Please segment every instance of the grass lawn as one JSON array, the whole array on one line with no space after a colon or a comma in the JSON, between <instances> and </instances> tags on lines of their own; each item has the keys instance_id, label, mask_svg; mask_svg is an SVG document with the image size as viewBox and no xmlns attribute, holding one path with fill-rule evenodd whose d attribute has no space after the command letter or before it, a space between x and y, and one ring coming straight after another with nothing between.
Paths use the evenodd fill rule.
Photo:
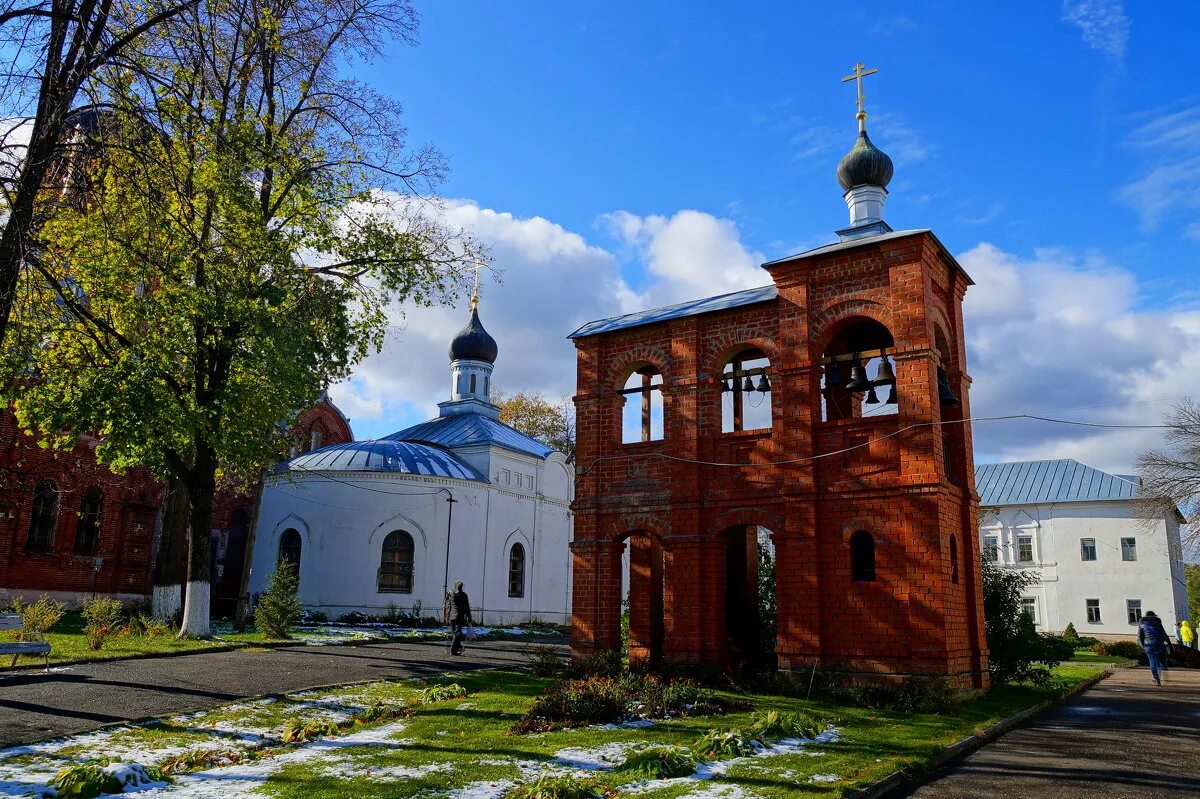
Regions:
<instances>
[{"instance_id":1,"label":"grass lawn","mask_svg":"<svg viewBox=\"0 0 1200 799\"><path fill-rule=\"evenodd\" d=\"M650 744L690 745L705 732L746 726L753 713L671 719L640 728L590 728L529 735L511 735L510 728L548 682L525 673L493 671L451 675L449 679L467 688L467 698L422 704L420 691L428 682L383 682L239 703L227 707L0 752L0 784L16 778L35 789L64 764L102 755L151 767L194 751L202 770L175 776L173 783L150 789L144 796L226 799L250 794L285 799L383 797L498 799L512 786L531 781L544 771L559 774L585 773L625 795L735 799L758 797L835 797L901 768L919 768L946 746L1019 711L1056 696L1097 673L1093 666L1063 665L1053 685L1004 687L965 704L955 716L910 715L835 706L782 697L749 695L757 711L802 712L831 719L837 737L822 743L807 741L701 769L709 779L682 778L646 784L643 778L614 769L627 753ZM281 744L282 731L290 720L349 723L365 709L375 703L408 705L409 718L351 727L322 740L291 746Z\"/></svg>"}]
</instances>

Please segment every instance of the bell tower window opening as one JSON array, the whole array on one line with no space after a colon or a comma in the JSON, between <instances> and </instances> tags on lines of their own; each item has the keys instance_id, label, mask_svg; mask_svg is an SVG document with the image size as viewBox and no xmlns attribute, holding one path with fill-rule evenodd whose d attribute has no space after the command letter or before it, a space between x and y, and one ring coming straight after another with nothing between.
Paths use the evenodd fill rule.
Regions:
<instances>
[{"instance_id":1,"label":"bell tower window opening","mask_svg":"<svg viewBox=\"0 0 1200 799\"><path fill-rule=\"evenodd\" d=\"M772 425L772 407L771 394L773 387L769 373L770 361L760 349L752 348L736 353L723 367L720 386L721 397L722 433L750 430L770 429Z\"/></svg>"},{"instance_id":2,"label":"bell tower window opening","mask_svg":"<svg viewBox=\"0 0 1200 799\"><path fill-rule=\"evenodd\" d=\"M664 436L663 425L663 398L662 394L663 378L660 372L653 366L644 366L633 372L626 381L622 392L624 405L622 415L622 443L646 442L662 440Z\"/></svg>"},{"instance_id":3,"label":"bell tower window opening","mask_svg":"<svg viewBox=\"0 0 1200 799\"><path fill-rule=\"evenodd\" d=\"M895 345L891 333L881 323L868 319L860 319L843 328L828 344L820 360L821 372L822 421L842 420L895 414L899 407L894 365L891 355Z\"/></svg>"}]
</instances>

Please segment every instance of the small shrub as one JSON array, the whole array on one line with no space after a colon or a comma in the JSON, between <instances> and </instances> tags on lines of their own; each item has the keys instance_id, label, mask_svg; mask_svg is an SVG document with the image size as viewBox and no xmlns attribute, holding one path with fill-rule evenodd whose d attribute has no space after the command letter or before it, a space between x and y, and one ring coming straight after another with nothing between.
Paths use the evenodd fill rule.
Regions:
<instances>
[{"instance_id":1,"label":"small shrub","mask_svg":"<svg viewBox=\"0 0 1200 799\"><path fill-rule=\"evenodd\" d=\"M577 659L572 663L571 674L577 678L602 677L619 677L623 671L623 662L621 652L617 650L604 650L589 654Z\"/></svg>"},{"instance_id":2,"label":"small shrub","mask_svg":"<svg viewBox=\"0 0 1200 799\"><path fill-rule=\"evenodd\" d=\"M783 714L772 710L755 716L746 730L761 741L797 738L814 739L829 723L790 713Z\"/></svg>"},{"instance_id":3,"label":"small shrub","mask_svg":"<svg viewBox=\"0 0 1200 799\"><path fill-rule=\"evenodd\" d=\"M300 618L301 622L307 624L320 624L327 623L329 619L328 615L321 611L306 608L301 611Z\"/></svg>"},{"instance_id":4,"label":"small shrub","mask_svg":"<svg viewBox=\"0 0 1200 799\"><path fill-rule=\"evenodd\" d=\"M354 719L357 724L366 724L406 717L408 713L408 708L400 703L375 700L361 711L355 715Z\"/></svg>"},{"instance_id":5,"label":"small shrub","mask_svg":"<svg viewBox=\"0 0 1200 799\"><path fill-rule=\"evenodd\" d=\"M1066 627L1062 635L1063 639L1064 639L1071 643L1073 647L1077 645L1080 637L1073 623L1069 622Z\"/></svg>"},{"instance_id":6,"label":"small shrub","mask_svg":"<svg viewBox=\"0 0 1200 799\"><path fill-rule=\"evenodd\" d=\"M123 788L121 781L113 775L106 772L100 763L94 761L72 765L59 770L48 783L54 789L59 797L74 797L78 799L90 799L104 793L120 793Z\"/></svg>"},{"instance_id":7,"label":"small shrub","mask_svg":"<svg viewBox=\"0 0 1200 799\"><path fill-rule=\"evenodd\" d=\"M1143 647L1135 641L1123 641L1098 642L1093 646L1093 651L1100 655L1137 660L1145 653Z\"/></svg>"},{"instance_id":8,"label":"small shrub","mask_svg":"<svg viewBox=\"0 0 1200 799\"><path fill-rule=\"evenodd\" d=\"M504 799L602 799L615 795L615 790L589 778L544 774L533 782L511 788L504 795Z\"/></svg>"},{"instance_id":9,"label":"small shrub","mask_svg":"<svg viewBox=\"0 0 1200 799\"><path fill-rule=\"evenodd\" d=\"M1060 662L1070 660L1074 657L1075 649L1075 644L1064 636L1058 636L1042 632L1041 636L1043 649L1042 662Z\"/></svg>"},{"instance_id":10,"label":"small shrub","mask_svg":"<svg viewBox=\"0 0 1200 799\"><path fill-rule=\"evenodd\" d=\"M562 656L556 647L548 646L533 646L526 650L525 655L531 671L535 676L547 678L560 677L566 672L566 665Z\"/></svg>"},{"instance_id":11,"label":"small shrub","mask_svg":"<svg viewBox=\"0 0 1200 799\"><path fill-rule=\"evenodd\" d=\"M287 638L292 630L299 622L302 610L302 605L298 595L299 583L296 565L284 559L279 563L275 572L268 577L268 587L259 599L255 614L255 620L260 631L268 638Z\"/></svg>"},{"instance_id":12,"label":"small shrub","mask_svg":"<svg viewBox=\"0 0 1200 799\"><path fill-rule=\"evenodd\" d=\"M336 621L343 624L362 624L370 621L370 617L360 611L351 611L338 617Z\"/></svg>"},{"instance_id":13,"label":"small shrub","mask_svg":"<svg viewBox=\"0 0 1200 799\"><path fill-rule=\"evenodd\" d=\"M425 689L420 692L420 700L423 704L427 704L458 699L465 699L468 695L467 690L461 685L453 683L448 685L438 686L432 686Z\"/></svg>"},{"instance_id":14,"label":"small shrub","mask_svg":"<svg viewBox=\"0 0 1200 799\"><path fill-rule=\"evenodd\" d=\"M119 629L122 621L123 605L119 600L107 597L98 597L83 601L82 613L85 623L85 636L89 647L93 650L100 650L107 639Z\"/></svg>"},{"instance_id":15,"label":"small shrub","mask_svg":"<svg viewBox=\"0 0 1200 799\"><path fill-rule=\"evenodd\" d=\"M27 603L18 596L14 596L11 601L11 611L20 615L22 619L23 632L27 640L39 640L57 624L66 612L65 604L49 599L46 595L42 595L39 599L32 603Z\"/></svg>"},{"instance_id":16,"label":"small shrub","mask_svg":"<svg viewBox=\"0 0 1200 799\"><path fill-rule=\"evenodd\" d=\"M707 760L722 760L753 755L760 746L756 739L752 734L739 730L720 730L712 729L694 743L692 748L695 753Z\"/></svg>"},{"instance_id":17,"label":"small shrub","mask_svg":"<svg viewBox=\"0 0 1200 799\"><path fill-rule=\"evenodd\" d=\"M281 736L282 740L287 743L298 743L310 741L322 736L338 734L341 730L337 722L315 720L305 721L301 719L293 719L284 726Z\"/></svg>"},{"instance_id":18,"label":"small shrub","mask_svg":"<svg viewBox=\"0 0 1200 799\"><path fill-rule=\"evenodd\" d=\"M397 604L393 602L389 602L386 609L383 619L385 622L394 624L400 621L400 615Z\"/></svg>"},{"instance_id":19,"label":"small shrub","mask_svg":"<svg viewBox=\"0 0 1200 799\"><path fill-rule=\"evenodd\" d=\"M162 774L167 775L182 774L209 769L214 766L235 764L257 759L260 753L256 750L234 749L220 749L198 750L193 749L169 757L161 763L159 768Z\"/></svg>"},{"instance_id":20,"label":"small shrub","mask_svg":"<svg viewBox=\"0 0 1200 799\"><path fill-rule=\"evenodd\" d=\"M688 776L694 772L699 762L694 752L686 747L672 746L657 746L646 748L631 755L617 768L621 771L630 772L647 779L667 779Z\"/></svg>"},{"instance_id":21,"label":"small shrub","mask_svg":"<svg viewBox=\"0 0 1200 799\"><path fill-rule=\"evenodd\" d=\"M1099 641L1099 639L1088 636L1080 636L1074 644L1076 650L1091 650Z\"/></svg>"},{"instance_id":22,"label":"small shrub","mask_svg":"<svg viewBox=\"0 0 1200 799\"><path fill-rule=\"evenodd\" d=\"M588 724L621 721L629 715L627 695L616 681L609 677L593 677L585 680L569 680L551 684L543 695L537 698L530 709L514 728L517 733L535 732L562 727L583 726Z\"/></svg>"}]
</instances>

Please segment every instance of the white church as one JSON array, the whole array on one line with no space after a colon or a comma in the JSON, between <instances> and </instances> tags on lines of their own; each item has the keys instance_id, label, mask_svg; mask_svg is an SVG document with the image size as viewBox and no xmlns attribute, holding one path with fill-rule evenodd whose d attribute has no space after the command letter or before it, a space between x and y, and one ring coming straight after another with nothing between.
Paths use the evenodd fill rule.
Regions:
<instances>
[{"instance_id":1,"label":"white church","mask_svg":"<svg viewBox=\"0 0 1200 799\"><path fill-rule=\"evenodd\" d=\"M353 610L381 616L391 605L405 612L419 606L422 615L440 616L446 589L460 579L471 601L476 623L494 625L530 622L569 623L573 473L564 455L499 421L499 408L489 401L490 380L499 347L479 321L477 298L472 301L470 321L450 343L451 399L441 403L438 417L377 440L355 441L317 449L284 462L264 483L256 529L250 592L261 592L280 559L299 563L300 594L305 606L335 618Z\"/></svg>"}]
</instances>

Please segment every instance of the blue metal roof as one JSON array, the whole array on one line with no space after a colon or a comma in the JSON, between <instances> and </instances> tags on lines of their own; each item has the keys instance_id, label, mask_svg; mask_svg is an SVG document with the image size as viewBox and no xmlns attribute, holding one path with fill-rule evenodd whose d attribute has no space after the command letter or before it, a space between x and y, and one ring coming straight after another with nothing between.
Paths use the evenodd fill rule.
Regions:
<instances>
[{"instance_id":1,"label":"blue metal roof","mask_svg":"<svg viewBox=\"0 0 1200 799\"><path fill-rule=\"evenodd\" d=\"M567 337L572 339L665 321L733 308L776 299L778 295L776 285L770 285L633 313L587 323Z\"/></svg>"},{"instance_id":2,"label":"blue metal roof","mask_svg":"<svg viewBox=\"0 0 1200 799\"><path fill-rule=\"evenodd\" d=\"M1138 496L1139 484L1134 477L1110 474L1070 459L1060 459L987 464L976 465L976 485L982 505L991 506L1002 505L1116 500L1129 500Z\"/></svg>"},{"instance_id":3,"label":"blue metal roof","mask_svg":"<svg viewBox=\"0 0 1200 799\"><path fill-rule=\"evenodd\" d=\"M343 472L354 471L385 472L444 477L487 482L479 472L449 452L428 444L389 440L372 440L331 445L296 457L278 467L278 471L339 471Z\"/></svg>"},{"instance_id":4,"label":"blue metal roof","mask_svg":"<svg viewBox=\"0 0 1200 799\"><path fill-rule=\"evenodd\" d=\"M481 445L492 445L544 459L554 452L552 448L497 420L477 413L461 413L436 418L389 435L383 440L392 441L416 441L427 442L451 449L464 446Z\"/></svg>"}]
</instances>

